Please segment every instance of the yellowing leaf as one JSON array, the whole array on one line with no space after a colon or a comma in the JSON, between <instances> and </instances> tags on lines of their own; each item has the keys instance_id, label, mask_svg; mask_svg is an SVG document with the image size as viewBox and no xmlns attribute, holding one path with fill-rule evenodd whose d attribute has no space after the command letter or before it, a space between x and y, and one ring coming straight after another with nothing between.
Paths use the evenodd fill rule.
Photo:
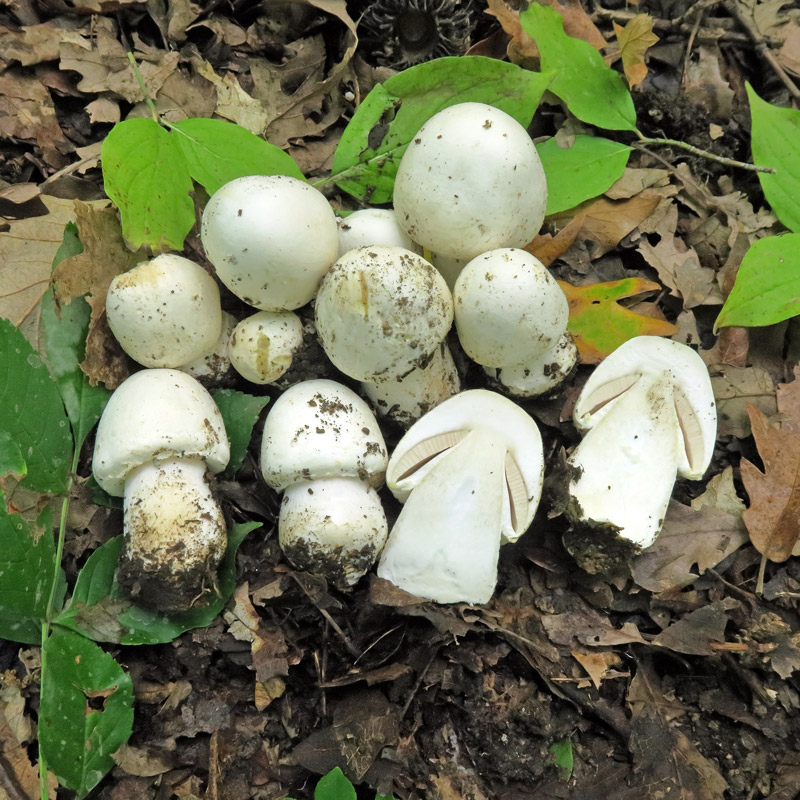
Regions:
<instances>
[{"instance_id":1,"label":"yellowing leaf","mask_svg":"<svg viewBox=\"0 0 800 800\"><path fill-rule=\"evenodd\" d=\"M647 14L637 14L628 21L624 28L615 23L613 25L618 41L622 58L624 71L630 87L634 87L643 81L647 73L647 68L645 64L645 52L660 39L653 32L653 19Z\"/></svg>"},{"instance_id":2,"label":"yellowing leaf","mask_svg":"<svg viewBox=\"0 0 800 800\"><path fill-rule=\"evenodd\" d=\"M568 329L575 339L581 363L597 364L627 340L639 335L671 336L677 331L677 327L668 322L641 315L619 305L617 301L646 292L660 290L659 284L640 278L630 278L622 280L575 287L563 281L558 282L568 299L570 310Z\"/></svg>"}]
</instances>

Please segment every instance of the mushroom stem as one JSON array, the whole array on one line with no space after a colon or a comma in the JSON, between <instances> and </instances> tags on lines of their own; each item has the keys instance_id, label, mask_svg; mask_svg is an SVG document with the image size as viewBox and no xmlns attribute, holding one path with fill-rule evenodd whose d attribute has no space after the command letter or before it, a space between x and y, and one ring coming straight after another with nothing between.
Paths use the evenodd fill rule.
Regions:
<instances>
[{"instance_id":1,"label":"mushroom stem","mask_svg":"<svg viewBox=\"0 0 800 800\"><path fill-rule=\"evenodd\" d=\"M225 550L227 538L224 518L206 476L206 465L203 459L174 457L158 462L147 462L132 471L125 482L124 505L125 546L120 567L120 583L131 596L166 611L185 610L187 595L199 597L213 587L215 572Z\"/></svg>"}]
</instances>

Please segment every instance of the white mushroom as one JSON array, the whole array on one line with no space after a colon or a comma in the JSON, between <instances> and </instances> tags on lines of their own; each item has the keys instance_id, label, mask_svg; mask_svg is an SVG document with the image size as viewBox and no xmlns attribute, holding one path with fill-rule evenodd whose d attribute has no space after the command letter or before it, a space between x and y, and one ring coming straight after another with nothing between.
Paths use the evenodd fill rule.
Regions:
<instances>
[{"instance_id":1,"label":"white mushroom","mask_svg":"<svg viewBox=\"0 0 800 800\"><path fill-rule=\"evenodd\" d=\"M149 369L134 374L120 385L107 403L98 427L93 460L93 474L99 485L112 496L124 496L124 524L125 544L119 567L119 582L137 602L167 611L185 611L215 587L215 573L226 546L226 525L206 474L222 472L229 459L229 443L220 412L208 392L188 374L172 369Z\"/></svg>"},{"instance_id":2,"label":"white mushroom","mask_svg":"<svg viewBox=\"0 0 800 800\"><path fill-rule=\"evenodd\" d=\"M484 367L487 373L512 395L522 397L536 396L553 389L570 373L577 360L577 349L567 329L569 310L567 298L547 269L538 259L522 249L504 248L487 252L470 261L461 271L454 288L455 319L460 343L469 357Z\"/></svg>"},{"instance_id":3,"label":"white mushroom","mask_svg":"<svg viewBox=\"0 0 800 800\"><path fill-rule=\"evenodd\" d=\"M395 496L405 504L391 532L379 564L378 575L410 593L442 603L458 602L485 603L491 598L496 582L500 542L517 540L531 524L540 498L543 475L543 456L541 438L535 421L510 399L486 390L470 390L449 398L415 423L400 441L387 467L387 484Z\"/></svg>"},{"instance_id":4,"label":"white mushroom","mask_svg":"<svg viewBox=\"0 0 800 800\"><path fill-rule=\"evenodd\" d=\"M431 117L411 141L399 165L394 187L394 206L400 225L412 239L442 258L468 260L486 251L502 247L523 247L538 233L544 218L547 193L544 170L533 142L524 128L509 115L492 106L469 102L449 107Z\"/></svg>"},{"instance_id":5,"label":"white mushroom","mask_svg":"<svg viewBox=\"0 0 800 800\"><path fill-rule=\"evenodd\" d=\"M137 265L129 271L116 276L110 284L106 298L106 315L112 332L126 353L143 366L176 368L212 353L223 329L219 290L215 281L201 266L179 255L167 253Z\"/></svg>"},{"instance_id":6,"label":"white mushroom","mask_svg":"<svg viewBox=\"0 0 800 800\"><path fill-rule=\"evenodd\" d=\"M357 210L346 217L338 220L339 232L339 257L350 250L357 247L373 245L385 245L398 246L416 252L421 252L421 248L413 242L398 224L395 213L392 209L372 208Z\"/></svg>"},{"instance_id":7,"label":"white mushroom","mask_svg":"<svg viewBox=\"0 0 800 800\"><path fill-rule=\"evenodd\" d=\"M284 553L297 568L320 573L339 586L352 585L370 568L384 544L389 528L375 487L382 485L388 458L383 438L376 420L366 403L348 388L330 380L312 380L293 385L275 402L266 418L261 451L261 470L267 484L278 491L284 491L279 518L279 540Z\"/></svg>"},{"instance_id":8,"label":"white mushroom","mask_svg":"<svg viewBox=\"0 0 800 800\"><path fill-rule=\"evenodd\" d=\"M303 325L298 315L290 311L261 311L239 322L233 332L229 350L231 363L235 370L248 381L262 385L275 383L291 366L294 355L302 347L304 334Z\"/></svg>"},{"instance_id":9,"label":"white mushroom","mask_svg":"<svg viewBox=\"0 0 800 800\"><path fill-rule=\"evenodd\" d=\"M380 384L404 379L415 369L428 367L422 382L418 381L419 395L408 399L409 405L399 410L402 417L414 416L435 396L440 396L441 387L458 386L458 379L451 359L434 359L451 325L453 317L452 297L442 276L421 256L403 248L387 246L369 246L351 250L339 259L322 282L315 304L317 332L324 350L335 366L347 375L368 384ZM383 390L376 386L368 390L376 394Z\"/></svg>"},{"instance_id":10,"label":"white mushroom","mask_svg":"<svg viewBox=\"0 0 800 800\"><path fill-rule=\"evenodd\" d=\"M217 385L224 382L230 371L231 366L229 351L230 339L237 321L233 315L222 311L222 327L220 335L212 351L188 363L181 365L180 369L206 385Z\"/></svg>"},{"instance_id":11,"label":"white mushroom","mask_svg":"<svg viewBox=\"0 0 800 800\"><path fill-rule=\"evenodd\" d=\"M201 235L206 254L215 267L218 277L234 294L256 308L273 311L297 309L312 299L322 278L336 259L338 248L338 231L336 218L325 197L310 185L287 175L240 177L222 186L210 199L203 213Z\"/></svg>"},{"instance_id":12,"label":"white mushroom","mask_svg":"<svg viewBox=\"0 0 800 800\"><path fill-rule=\"evenodd\" d=\"M587 433L568 460L574 471L569 486L571 500L567 514L587 526L616 530L621 538L643 549L654 542L660 530L676 477L700 479L712 458L716 433L716 406L707 368L698 354L686 345L659 337L643 336L626 341L597 367L585 385L574 409L575 425Z\"/></svg>"}]
</instances>

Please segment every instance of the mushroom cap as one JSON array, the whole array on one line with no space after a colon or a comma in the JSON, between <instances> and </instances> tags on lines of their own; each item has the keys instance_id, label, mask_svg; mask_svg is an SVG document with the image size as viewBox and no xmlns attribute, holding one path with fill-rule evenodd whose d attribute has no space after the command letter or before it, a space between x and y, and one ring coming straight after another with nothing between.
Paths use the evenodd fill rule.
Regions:
<instances>
[{"instance_id":1,"label":"mushroom cap","mask_svg":"<svg viewBox=\"0 0 800 800\"><path fill-rule=\"evenodd\" d=\"M394 185L394 206L400 225L413 240L442 256L471 259L483 252L500 247L522 247L535 237L544 219L547 194L545 173L533 142L524 128L505 112L487 104L468 102L449 107L431 117L412 140L401 160Z\"/></svg>"},{"instance_id":2,"label":"mushroom cap","mask_svg":"<svg viewBox=\"0 0 800 800\"><path fill-rule=\"evenodd\" d=\"M716 404L707 368L701 357L691 348L673 340L650 336L641 336L630 339L615 350L596 368L584 386L574 408L574 422L579 429L588 430L595 427L612 412L623 396L644 376L658 378L661 386L672 386L672 397L651 397L650 404L656 412L659 401L674 403L674 410L684 444L677 471L682 478L697 479L702 477L711 460L716 438ZM633 424L633 420L627 418L624 423L628 427Z\"/></svg>"},{"instance_id":3,"label":"mushroom cap","mask_svg":"<svg viewBox=\"0 0 800 800\"><path fill-rule=\"evenodd\" d=\"M503 496L503 518L498 521L503 536L512 542L525 532L533 519L541 495L544 463L541 438L536 422L514 402L494 392L479 389L465 391L442 402L414 424L400 440L390 459L386 475L388 488L403 503L447 454L468 450L469 445L462 445L475 431L488 436L503 449L506 491ZM474 459L456 457L449 459L456 471L469 472L473 467L479 468Z\"/></svg>"},{"instance_id":4,"label":"mushroom cap","mask_svg":"<svg viewBox=\"0 0 800 800\"><path fill-rule=\"evenodd\" d=\"M210 473L220 473L229 461L229 442L221 413L207 390L189 375L173 369L149 369L135 373L123 382L112 395L104 410L98 426L93 457L93 474L99 485L111 495L122 497L126 480L132 470L150 461L156 462L175 457L203 458Z\"/></svg>"},{"instance_id":5,"label":"mushroom cap","mask_svg":"<svg viewBox=\"0 0 800 800\"><path fill-rule=\"evenodd\" d=\"M112 332L126 353L143 366L176 368L200 358L213 350L222 331L222 315L219 290L215 281L201 266L179 255L166 253L134 266L131 270L116 276L111 282L106 296L106 315Z\"/></svg>"},{"instance_id":6,"label":"mushroom cap","mask_svg":"<svg viewBox=\"0 0 800 800\"><path fill-rule=\"evenodd\" d=\"M304 334L302 320L292 311L261 311L240 321L234 328L229 347L229 353L232 366L242 377L253 383L262 385L276 382L290 367L295 353L302 347Z\"/></svg>"},{"instance_id":7,"label":"mushroom cap","mask_svg":"<svg viewBox=\"0 0 800 800\"><path fill-rule=\"evenodd\" d=\"M539 260L524 250L512 248L490 250L465 264L456 281L453 294L456 326L461 345L469 357L483 366L501 368L530 362L554 347L566 330L569 314L567 297L547 269Z\"/></svg>"},{"instance_id":8,"label":"mushroom cap","mask_svg":"<svg viewBox=\"0 0 800 800\"><path fill-rule=\"evenodd\" d=\"M357 477L373 486L382 485L388 459L386 447L376 419L366 403L350 389L334 381L319 379L295 384L276 400L266 418L261 449L261 470L267 484L278 491L300 481L334 477Z\"/></svg>"},{"instance_id":9,"label":"mushroom cap","mask_svg":"<svg viewBox=\"0 0 800 800\"><path fill-rule=\"evenodd\" d=\"M229 352L230 339L237 322L236 318L230 313L222 311L222 327L220 335L213 349L199 358L181 365L180 369L207 385L217 385L223 382L230 371L231 366Z\"/></svg>"},{"instance_id":10,"label":"mushroom cap","mask_svg":"<svg viewBox=\"0 0 800 800\"><path fill-rule=\"evenodd\" d=\"M400 376L417 366L424 366L447 334L453 319L452 297L443 277L421 256L403 248L388 246L368 246L349 251L336 262L321 284L315 304L317 332L324 350L335 366L347 375L358 380L378 380Z\"/></svg>"},{"instance_id":11,"label":"mushroom cap","mask_svg":"<svg viewBox=\"0 0 800 800\"><path fill-rule=\"evenodd\" d=\"M201 233L204 248L220 279L232 292L249 304L263 310L292 310L308 303L313 297L321 279L336 259L338 250L338 229L335 215L324 196L308 184L289 176L273 175L241 177L223 185L210 199L203 213Z\"/></svg>"},{"instance_id":12,"label":"mushroom cap","mask_svg":"<svg viewBox=\"0 0 800 800\"><path fill-rule=\"evenodd\" d=\"M373 208L364 208L356 211L346 217L338 220L339 232L339 258L350 250L357 247L375 245L388 245L402 247L415 252L421 252L421 250L400 227L393 209Z\"/></svg>"},{"instance_id":13,"label":"mushroom cap","mask_svg":"<svg viewBox=\"0 0 800 800\"><path fill-rule=\"evenodd\" d=\"M279 519L279 543L290 562L297 568L324 575L326 579L339 586L352 585L366 573L375 561L388 536L388 524L377 492L356 477L335 477L297 483L287 488L281 503Z\"/></svg>"}]
</instances>

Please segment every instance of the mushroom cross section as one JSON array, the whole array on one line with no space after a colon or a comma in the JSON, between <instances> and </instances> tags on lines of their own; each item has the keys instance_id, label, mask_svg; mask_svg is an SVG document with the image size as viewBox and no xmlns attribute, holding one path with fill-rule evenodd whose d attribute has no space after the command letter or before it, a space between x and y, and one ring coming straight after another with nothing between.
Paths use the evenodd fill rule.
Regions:
<instances>
[{"instance_id":1,"label":"mushroom cross section","mask_svg":"<svg viewBox=\"0 0 800 800\"><path fill-rule=\"evenodd\" d=\"M378 574L411 593L443 603L454 602L483 603L489 600L494 589L501 541L515 541L530 525L538 504L542 488L543 458L540 433L534 420L511 400L488 390L469 390L448 399L417 421L400 441L387 467L387 484L394 495L405 504L393 528L381 559Z\"/></svg>"},{"instance_id":2,"label":"mushroom cross section","mask_svg":"<svg viewBox=\"0 0 800 800\"><path fill-rule=\"evenodd\" d=\"M599 365L584 386L573 412L577 428L588 431L568 461L576 469L570 481L571 515L583 522L610 525L617 528L620 536L642 547L651 545L660 530L676 477L700 479L710 463L716 436L716 405L707 368L698 354L687 346L671 340L642 335L624 343Z\"/></svg>"}]
</instances>

